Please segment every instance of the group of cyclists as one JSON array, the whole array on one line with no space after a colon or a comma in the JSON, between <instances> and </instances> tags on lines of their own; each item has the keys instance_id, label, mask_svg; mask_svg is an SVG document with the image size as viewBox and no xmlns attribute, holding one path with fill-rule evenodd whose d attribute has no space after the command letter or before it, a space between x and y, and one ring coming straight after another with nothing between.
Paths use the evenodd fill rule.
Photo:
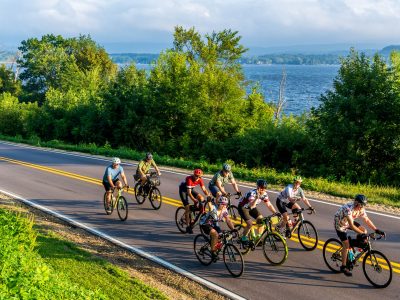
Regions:
<instances>
[{"instance_id":1,"label":"group of cyclists","mask_svg":"<svg viewBox=\"0 0 400 300\"><path fill-rule=\"evenodd\" d=\"M225 163L209 182L207 191L202 177L204 172L200 169L195 169L192 175L187 176L184 181L179 184L179 194L185 210L186 228L186 233L193 234L193 229L190 223L189 217L191 201L198 207L207 206L206 213L200 218L200 225L204 233L210 236L210 241L213 259L217 256L217 247L219 235L221 231L220 223L225 222L231 231L236 231L229 215L227 208L229 201L225 187L229 182L239 197L238 209L240 216L246 224L241 240L242 246L248 245L248 234L253 225L253 218L258 225L258 235L263 233L262 223L263 217L257 207L263 201L271 213L276 214L277 212L270 200L267 191L267 181L263 179L256 180L256 187L243 194L239 189L232 172L231 166ZM340 269L346 276L352 276L351 270L346 268L348 249L350 249L348 231L349 229L357 233L359 240L366 239L367 230L354 220L361 217L369 228L381 235L386 235L383 231L379 230L368 217L365 208L368 200L365 195L357 194L353 201L341 206L334 216L333 224L339 238L343 244L342 253L342 265ZM301 176L295 176L292 183L287 185L279 194L276 201L276 206L282 217L281 229L287 238L291 238L290 223L287 209L295 211L300 209L299 201L304 202L312 212L315 212L301 187L302 180ZM118 177L121 176L125 186L129 188L126 177L119 158L113 158L111 165L107 166L103 178L103 185L107 193L107 202L110 203L111 195L115 188L120 189L124 188ZM155 162L151 153L147 153L144 159L139 162L134 178L144 187L148 179L147 174L152 166L160 176L161 173ZM199 185L204 196L193 188Z\"/></svg>"}]
</instances>

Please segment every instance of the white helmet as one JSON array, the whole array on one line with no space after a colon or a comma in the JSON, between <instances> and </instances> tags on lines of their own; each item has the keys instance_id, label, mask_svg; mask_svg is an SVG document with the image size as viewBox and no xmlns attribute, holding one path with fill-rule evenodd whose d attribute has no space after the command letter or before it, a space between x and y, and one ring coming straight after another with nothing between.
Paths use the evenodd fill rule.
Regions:
<instances>
[{"instance_id":1,"label":"white helmet","mask_svg":"<svg viewBox=\"0 0 400 300\"><path fill-rule=\"evenodd\" d=\"M118 157L114 157L112 160L112 163L115 164L120 164L121 162L121 161Z\"/></svg>"},{"instance_id":2,"label":"white helmet","mask_svg":"<svg viewBox=\"0 0 400 300\"><path fill-rule=\"evenodd\" d=\"M219 203L217 204L222 205L227 205L229 202L228 198L223 196L222 195L219 199Z\"/></svg>"}]
</instances>

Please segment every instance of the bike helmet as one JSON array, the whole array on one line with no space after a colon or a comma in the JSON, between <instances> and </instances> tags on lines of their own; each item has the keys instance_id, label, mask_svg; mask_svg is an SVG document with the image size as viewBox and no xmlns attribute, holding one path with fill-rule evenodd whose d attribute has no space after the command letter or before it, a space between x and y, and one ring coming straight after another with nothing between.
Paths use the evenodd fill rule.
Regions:
<instances>
[{"instance_id":1,"label":"bike helmet","mask_svg":"<svg viewBox=\"0 0 400 300\"><path fill-rule=\"evenodd\" d=\"M225 163L226 164L223 164L222 170L225 171L230 172L231 170L231 166L229 164Z\"/></svg>"},{"instance_id":2,"label":"bike helmet","mask_svg":"<svg viewBox=\"0 0 400 300\"><path fill-rule=\"evenodd\" d=\"M355 203L356 202L362 205L362 206L366 206L367 204L368 199L367 198L366 196L361 194L357 194L355 197L354 201L355 199Z\"/></svg>"},{"instance_id":3,"label":"bike helmet","mask_svg":"<svg viewBox=\"0 0 400 300\"><path fill-rule=\"evenodd\" d=\"M153 155L149 152L147 153L146 154L146 160L152 160L153 159Z\"/></svg>"},{"instance_id":4,"label":"bike helmet","mask_svg":"<svg viewBox=\"0 0 400 300\"><path fill-rule=\"evenodd\" d=\"M227 205L229 202L228 198L224 196L221 196L219 199L219 205Z\"/></svg>"},{"instance_id":5,"label":"bike helmet","mask_svg":"<svg viewBox=\"0 0 400 300\"><path fill-rule=\"evenodd\" d=\"M258 179L257 182L257 186L258 188L262 188L266 189L267 187L267 181L263 179Z\"/></svg>"},{"instance_id":6,"label":"bike helmet","mask_svg":"<svg viewBox=\"0 0 400 300\"><path fill-rule=\"evenodd\" d=\"M114 157L113 159L112 157L112 163L115 164L120 164L121 162L121 161L118 157Z\"/></svg>"},{"instance_id":7,"label":"bike helmet","mask_svg":"<svg viewBox=\"0 0 400 300\"><path fill-rule=\"evenodd\" d=\"M293 182L300 182L301 184L302 180L302 177L300 176L296 176L293 178Z\"/></svg>"},{"instance_id":8,"label":"bike helmet","mask_svg":"<svg viewBox=\"0 0 400 300\"><path fill-rule=\"evenodd\" d=\"M199 176L199 177L203 175L203 171L200 169L195 169L194 172L194 176Z\"/></svg>"}]
</instances>

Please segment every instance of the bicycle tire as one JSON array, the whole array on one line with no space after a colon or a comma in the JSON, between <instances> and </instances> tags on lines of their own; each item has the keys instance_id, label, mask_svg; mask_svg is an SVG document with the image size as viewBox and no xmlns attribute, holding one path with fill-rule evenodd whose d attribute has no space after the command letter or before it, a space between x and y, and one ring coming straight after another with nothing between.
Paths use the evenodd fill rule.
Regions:
<instances>
[{"instance_id":1,"label":"bicycle tire","mask_svg":"<svg viewBox=\"0 0 400 300\"><path fill-rule=\"evenodd\" d=\"M226 244L223 250L223 260L226 267L229 273L234 277L239 277L243 274L244 268L244 263L243 258L239 250L235 245L229 243L227 244Z\"/></svg>"},{"instance_id":2,"label":"bicycle tire","mask_svg":"<svg viewBox=\"0 0 400 300\"><path fill-rule=\"evenodd\" d=\"M127 219L128 215L128 204L126 198L122 196L120 196L118 200L117 207L117 212L119 217L121 221L125 221Z\"/></svg>"},{"instance_id":3,"label":"bicycle tire","mask_svg":"<svg viewBox=\"0 0 400 300\"><path fill-rule=\"evenodd\" d=\"M385 288L391 283L393 274L392 269L390 262L384 254L376 250L372 250L364 255L363 264L362 262L363 270L364 274L367 279L374 287L379 288ZM388 272L388 278L381 283L379 283L371 278L371 274L382 274ZM372 270L374 272L370 274L368 270ZM379 260L376 256L380 256ZM387 268L387 271L383 270ZM368 267L367 265L368 262Z\"/></svg>"},{"instance_id":4,"label":"bicycle tire","mask_svg":"<svg viewBox=\"0 0 400 300\"><path fill-rule=\"evenodd\" d=\"M233 227L238 230L238 240L237 240L239 245L240 253L243 255L245 255L249 253L251 249L250 247L245 248L241 242L241 238L240 238L243 234L244 226L240 224L237 224ZM250 237L249 238L250 240Z\"/></svg>"},{"instance_id":5,"label":"bicycle tire","mask_svg":"<svg viewBox=\"0 0 400 300\"><path fill-rule=\"evenodd\" d=\"M111 215L113 211L113 202L111 197L110 201L110 206L108 208L110 209L107 209L107 203L106 196L107 192L105 192L103 198L103 204L105 211L107 215Z\"/></svg>"},{"instance_id":6,"label":"bicycle tire","mask_svg":"<svg viewBox=\"0 0 400 300\"><path fill-rule=\"evenodd\" d=\"M263 250L264 256L267 260L267 261L273 265L279 265L283 264L286 260L288 255L288 249L287 244L284 238L279 234L275 232L268 232L265 236L263 240Z\"/></svg>"},{"instance_id":7,"label":"bicycle tire","mask_svg":"<svg viewBox=\"0 0 400 300\"><path fill-rule=\"evenodd\" d=\"M138 204L143 204L146 199L146 196L143 195L143 190L142 193L139 193L139 189L141 186L140 182L139 182L137 183L136 184L134 188L135 198Z\"/></svg>"},{"instance_id":8,"label":"bicycle tire","mask_svg":"<svg viewBox=\"0 0 400 300\"><path fill-rule=\"evenodd\" d=\"M186 233L186 228L187 226L185 218L185 209L182 205L181 207L178 207L175 213L175 222L177 227L180 232L185 233ZM191 214L189 214L190 219L191 218Z\"/></svg>"},{"instance_id":9,"label":"bicycle tire","mask_svg":"<svg viewBox=\"0 0 400 300\"><path fill-rule=\"evenodd\" d=\"M161 193L159 189L155 187L153 187L150 192L149 195L149 199L152 207L156 210L160 209L162 202L162 197Z\"/></svg>"},{"instance_id":10,"label":"bicycle tire","mask_svg":"<svg viewBox=\"0 0 400 300\"><path fill-rule=\"evenodd\" d=\"M298 238L303 248L307 251L311 251L315 249L317 247L318 243L318 235L317 230L316 230L314 225L309 221L305 220L304 222L299 225L298 229Z\"/></svg>"},{"instance_id":11,"label":"bicycle tire","mask_svg":"<svg viewBox=\"0 0 400 300\"><path fill-rule=\"evenodd\" d=\"M233 205L232 205L228 208L228 212L231 220L234 224L243 224L243 220L240 214L237 206Z\"/></svg>"},{"instance_id":12,"label":"bicycle tire","mask_svg":"<svg viewBox=\"0 0 400 300\"><path fill-rule=\"evenodd\" d=\"M328 267L329 269L335 273L341 273L340 268L342 264L342 256L341 252L343 245L342 247L342 242L335 238L329 238L325 243L323 247L323 256L325 263Z\"/></svg>"},{"instance_id":13,"label":"bicycle tire","mask_svg":"<svg viewBox=\"0 0 400 300\"><path fill-rule=\"evenodd\" d=\"M205 236L201 234L200 234L195 237L194 242L194 250L196 257L202 265L208 266L212 263L212 259L211 250L210 240Z\"/></svg>"}]
</instances>

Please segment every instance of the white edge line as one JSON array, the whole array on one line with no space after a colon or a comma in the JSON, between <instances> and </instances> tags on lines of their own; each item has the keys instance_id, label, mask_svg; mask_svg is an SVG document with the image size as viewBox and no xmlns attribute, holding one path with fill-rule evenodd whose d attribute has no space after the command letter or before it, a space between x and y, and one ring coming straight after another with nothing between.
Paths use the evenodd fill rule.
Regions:
<instances>
[{"instance_id":1,"label":"white edge line","mask_svg":"<svg viewBox=\"0 0 400 300\"><path fill-rule=\"evenodd\" d=\"M11 142L1 140L0 142L6 144L15 146L23 148L33 149L39 151L44 151L73 156L102 161L109 161L109 160L93 156L89 154L88 155L84 155L66 152L66 150L62 151L57 149L47 148L36 146L22 144ZM338 207L344 205L311 198L307 198L308 200L320 203ZM400 217L373 211L368 211L368 214L373 214L400 220ZM163 172L180 175L187 176L187 173L183 173L169 170L162 168ZM279 191L271 190L267 190L270 193L277 194L281 193ZM238 186L249 188L254 188L248 185L238 184ZM138 164L126 163L122 163L122 165L134 166ZM203 177L207 179L212 179L205 176Z\"/></svg>"},{"instance_id":2,"label":"white edge line","mask_svg":"<svg viewBox=\"0 0 400 300\"><path fill-rule=\"evenodd\" d=\"M139 248L131 246L100 231L90 227L83 223L74 220L68 217L33 202L13 193L6 191L0 189L0 192L17 199L21 201L30 206L45 212L67 222L68 223L85 230L125 249L160 265L179 274L189 278L219 293L224 296L228 297L229 299L246 300L246 299L226 289L215 284L196 275L174 265L160 258L142 250Z\"/></svg>"}]
</instances>

